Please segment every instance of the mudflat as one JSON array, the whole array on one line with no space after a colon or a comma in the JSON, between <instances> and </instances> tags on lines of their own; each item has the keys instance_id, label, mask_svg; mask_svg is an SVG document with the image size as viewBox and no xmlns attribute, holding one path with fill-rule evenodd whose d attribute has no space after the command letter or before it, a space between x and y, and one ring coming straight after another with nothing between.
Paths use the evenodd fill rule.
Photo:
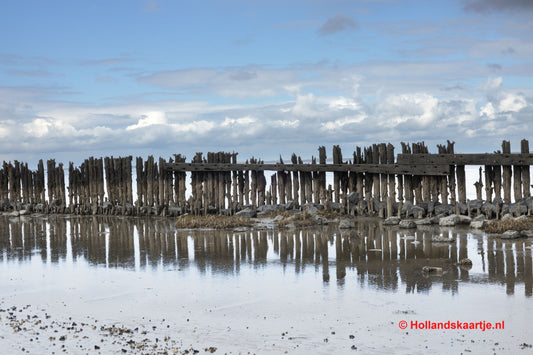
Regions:
<instances>
[{"instance_id":1,"label":"mudflat","mask_svg":"<svg viewBox=\"0 0 533 355\"><path fill-rule=\"evenodd\" d=\"M0 345L8 353L169 353L292 353L296 354L357 353L373 354L462 353L526 353L532 350L528 316L533 313L532 238L506 240L464 227L420 226L414 230L386 226L378 219L356 219L352 229L339 229L337 224L306 228L272 228L228 230L197 230L177 229L171 219L119 217L86 217L49 216L45 217L0 218ZM449 242L435 242L444 238Z\"/></svg>"}]
</instances>

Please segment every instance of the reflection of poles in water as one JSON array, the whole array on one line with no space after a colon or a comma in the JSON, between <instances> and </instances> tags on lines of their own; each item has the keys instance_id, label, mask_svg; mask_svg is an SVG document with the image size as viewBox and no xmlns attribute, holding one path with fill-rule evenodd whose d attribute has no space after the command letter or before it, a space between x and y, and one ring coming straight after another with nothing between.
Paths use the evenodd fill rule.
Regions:
<instances>
[{"instance_id":1,"label":"reflection of poles in water","mask_svg":"<svg viewBox=\"0 0 533 355\"><path fill-rule=\"evenodd\" d=\"M454 233L457 241L459 242L459 255L457 259L452 261L456 262L467 258L468 258L467 241L467 237L466 233ZM469 270L468 268L460 267L459 270L460 274L459 279L463 281L467 281L469 278ZM453 257L457 254L453 253L452 253L452 257Z\"/></svg>"},{"instance_id":2,"label":"reflection of poles in water","mask_svg":"<svg viewBox=\"0 0 533 355\"><path fill-rule=\"evenodd\" d=\"M498 280L504 280L505 278L505 272L504 267L505 265L504 260L504 256L503 247L501 239L497 239L496 242L496 248L495 252L496 258L495 257L496 265L495 263L496 271L496 275L495 275Z\"/></svg>"},{"instance_id":3,"label":"reflection of poles in water","mask_svg":"<svg viewBox=\"0 0 533 355\"><path fill-rule=\"evenodd\" d=\"M328 244L327 236L321 233L320 235L316 236L316 247L317 257L316 262L318 263L321 257L322 258L323 278L323 282L328 282L330 278L329 273L329 267L328 258L329 260L328 251L328 247L327 242Z\"/></svg>"},{"instance_id":4,"label":"reflection of poles in water","mask_svg":"<svg viewBox=\"0 0 533 355\"><path fill-rule=\"evenodd\" d=\"M101 217L74 216L69 219L62 218L13 220L0 224L0 257L19 260L27 260L37 255L44 263L57 261L71 255L74 262L79 258L86 258L90 264L118 267L145 267L147 263L156 267L179 264L182 268L190 265L188 241L194 245L195 264L200 270L216 272L239 272L241 264L247 260L254 265L267 264L268 247L274 246L274 254L286 265L294 262L295 272L303 272L306 266L314 266L317 273L321 267L324 281L329 279L329 245L336 256L336 278L338 282L346 278L348 267L354 267L363 283L371 283L378 288L397 288L400 275L408 291L421 291L431 288L432 278L424 279L419 271L428 259L434 259L448 268L440 280L444 289L457 291L457 280L470 281L468 268L451 267L453 263L468 256L467 243L476 241L483 262L490 281L506 284L508 293L513 295L516 283L524 282L526 296L532 296L532 261L531 240L525 239L504 242L498 238L469 238L465 230L420 228L415 232L382 227L377 223L357 223L357 229L340 232L310 230L255 231L239 233L195 231L190 232L176 231L171 222L164 220L122 219L111 216ZM437 230L456 239L456 243L435 243L431 241L432 234ZM414 239L404 239L412 233L421 244L413 244ZM69 233L71 243L69 248L66 241Z\"/></svg>"},{"instance_id":5,"label":"reflection of poles in water","mask_svg":"<svg viewBox=\"0 0 533 355\"><path fill-rule=\"evenodd\" d=\"M346 275L346 263L349 258L349 253L347 256L344 242L348 240L340 234L337 234L335 238L336 258L336 274L338 282L344 283L344 279Z\"/></svg>"},{"instance_id":6,"label":"reflection of poles in water","mask_svg":"<svg viewBox=\"0 0 533 355\"><path fill-rule=\"evenodd\" d=\"M529 297L533 296L533 278L532 271L533 273L532 256L533 250L531 247L532 243L530 239L527 244L525 242L523 246L524 260L524 275L525 291L525 295Z\"/></svg>"},{"instance_id":7,"label":"reflection of poles in water","mask_svg":"<svg viewBox=\"0 0 533 355\"><path fill-rule=\"evenodd\" d=\"M280 261L281 261L285 264L287 260L287 250L288 238L286 234L287 233L281 233L279 237L280 239L280 249L279 253L280 257Z\"/></svg>"},{"instance_id":8,"label":"reflection of poles in water","mask_svg":"<svg viewBox=\"0 0 533 355\"><path fill-rule=\"evenodd\" d=\"M524 249L525 245L524 241L516 244L514 254L516 258L516 282L525 281L524 277L525 269L524 271L525 263L525 259L526 249Z\"/></svg>"},{"instance_id":9,"label":"reflection of poles in water","mask_svg":"<svg viewBox=\"0 0 533 355\"><path fill-rule=\"evenodd\" d=\"M506 293L513 296L515 287L515 261L513 253L512 245L504 245L506 276L505 275L506 287Z\"/></svg>"},{"instance_id":10,"label":"reflection of poles in water","mask_svg":"<svg viewBox=\"0 0 533 355\"><path fill-rule=\"evenodd\" d=\"M299 273L301 268L302 248L302 243L303 233L301 230L296 233L295 238L296 239L295 244L295 249L296 247L295 254L295 273Z\"/></svg>"},{"instance_id":11,"label":"reflection of poles in water","mask_svg":"<svg viewBox=\"0 0 533 355\"><path fill-rule=\"evenodd\" d=\"M496 281L506 285L506 291L509 296L515 293L515 286L517 282L524 282L525 291L525 295L529 297L532 296L532 259L531 240L527 239L521 239L505 242L498 238L488 239L487 248L487 258L489 281Z\"/></svg>"}]
</instances>

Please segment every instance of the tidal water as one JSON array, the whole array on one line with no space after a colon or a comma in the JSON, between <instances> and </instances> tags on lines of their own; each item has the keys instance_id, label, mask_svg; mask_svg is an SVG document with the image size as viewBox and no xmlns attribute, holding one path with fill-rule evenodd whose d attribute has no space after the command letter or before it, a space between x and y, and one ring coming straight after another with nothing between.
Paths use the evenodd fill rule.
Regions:
<instances>
[{"instance_id":1,"label":"tidal water","mask_svg":"<svg viewBox=\"0 0 533 355\"><path fill-rule=\"evenodd\" d=\"M467 229L430 227L407 231L383 226L378 219L360 219L353 230L338 230L334 224L327 227L292 230L255 230L244 232L201 230L176 230L171 219L51 216L46 218L0 218L0 346L14 353L64 352L73 353L129 351L138 353L128 340L156 345L151 351L157 353L198 349L203 353L209 349L218 353L300 353L304 354L355 353L465 353L514 353L531 351L530 316L533 312L532 239L506 241ZM500 323L504 329L425 329L432 324ZM142 332L127 339L110 336L102 326L109 327L141 328ZM434 243L431 239L435 234L456 239L451 243ZM442 273L428 274L421 269L425 266L441 267ZM77 333L68 324L75 321L78 328L84 322L88 325ZM465 257L472 261L472 267L456 265ZM407 329L400 328L402 320L407 322Z\"/></svg>"}]
</instances>

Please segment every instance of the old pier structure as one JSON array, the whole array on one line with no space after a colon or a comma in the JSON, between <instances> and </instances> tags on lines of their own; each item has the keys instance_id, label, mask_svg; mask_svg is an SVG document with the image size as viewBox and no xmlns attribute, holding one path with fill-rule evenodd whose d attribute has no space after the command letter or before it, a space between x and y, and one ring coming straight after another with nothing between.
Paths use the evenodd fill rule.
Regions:
<instances>
[{"instance_id":1,"label":"old pier structure","mask_svg":"<svg viewBox=\"0 0 533 355\"><path fill-rule=\"evenodd\" d=\"M51 160L46 161L46 175L43 160L38 161L37 170L30 170L27 163L4 161L0 169L0 198L2 211L16 211L50 213L147 215L216 214L234 214L244 209L267 210L269 205L290 209L316 204L348 214L390 216L396 215L420 217L426 214L443 212L468 214L484 213L490 218L499 218L503 213L530 214L533 209L530 186L530 166L533 162L528 141L523 139L520 146L520 153L511 153L510 141L503 141L501 149L493 153L475 154L455 154L453 142L437 146L438 153L431 153L424 143L401 143L401 153L395 155L395 146L383 143L357 149L347 158L343 156L340 146L333 146L332 158L328 164L325 147L318 147L318 159L314 157L307 163L294 153L286 164L281 156L278 163L264 163L261 159L252 158L243 162L237 162L237 153L197 153L188 163L183 155L177 154L167 160L150 156L145 160L137 156L133 170L133 157L88 158L80 166L68 165L68 186L65 185L64 165ZM467 200L465 165L480 166L478 179L475 184L476 200ZM136 182L134 195L134 177Z\"/></svg>"}]
</instances>

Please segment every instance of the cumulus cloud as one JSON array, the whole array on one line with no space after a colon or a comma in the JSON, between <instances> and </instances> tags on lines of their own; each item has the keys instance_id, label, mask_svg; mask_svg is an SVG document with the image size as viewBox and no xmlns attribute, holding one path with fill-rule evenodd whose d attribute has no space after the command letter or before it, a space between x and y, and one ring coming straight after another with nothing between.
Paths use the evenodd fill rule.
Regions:
<instances>
[{"instance_id":1,"label":"cumulus cloud","mask_svg":"<svg viewBox=\"0 0 533 355\"><path fill-rule=\"evenodd\" d=\"M359 28L359 24L353 19L342 15L338 15L328 19L321 27L317 30L318 34L325 36L330 35L347 30Z\"/></svg>"},{"instance_id":2,"label":"cumulus cloud","mask_svg":"<svg viewBox=\"0 0 533 355\"><path fill-rule=\"evenodd\" d=\"M433 76L430 83L419 81L416 73L406 79L398 73L413 66L407 64L392 75L377 72L356 66L302 66L295 69L268 69L252 67L185 72L178 75L186 85L223 85L222 77L238 82L253 82L272 73L274 78L264 82L268 89L281 93L279 97L263 101L249 100L222 100L217 103L197 100L140 100L95 106L53 101L47 91L0 88L0 151L4 157L16 156L19 161L29 157L42 157L43 152L77 155L84 158L90 155L159 154L163 156L180 153L190 157L197 151L220 150L240 152L239 158L245 159L253 155L266 159L277 159L281 153L284 157L293 152L313 155L319 145L343 144L352 148L383 141L397 145L400 141L426 140L427 144L437 144L448 138L463 142L460 149L474 152L494 150L494 139L520 139L532 133L529 123L533 108L532 97L519 90L505 87L504 76L487 77L475 87L462 82L457 90L447 90L454 85L436 83ZM492 137L490 147L483 149L483 144L488 144L486 137ZM244 85L231 87L233 91L244 90ZM305 75L313 71L320 75ZM205 81L197 81L199 75Z\"/></svg>"}]
</instances>

